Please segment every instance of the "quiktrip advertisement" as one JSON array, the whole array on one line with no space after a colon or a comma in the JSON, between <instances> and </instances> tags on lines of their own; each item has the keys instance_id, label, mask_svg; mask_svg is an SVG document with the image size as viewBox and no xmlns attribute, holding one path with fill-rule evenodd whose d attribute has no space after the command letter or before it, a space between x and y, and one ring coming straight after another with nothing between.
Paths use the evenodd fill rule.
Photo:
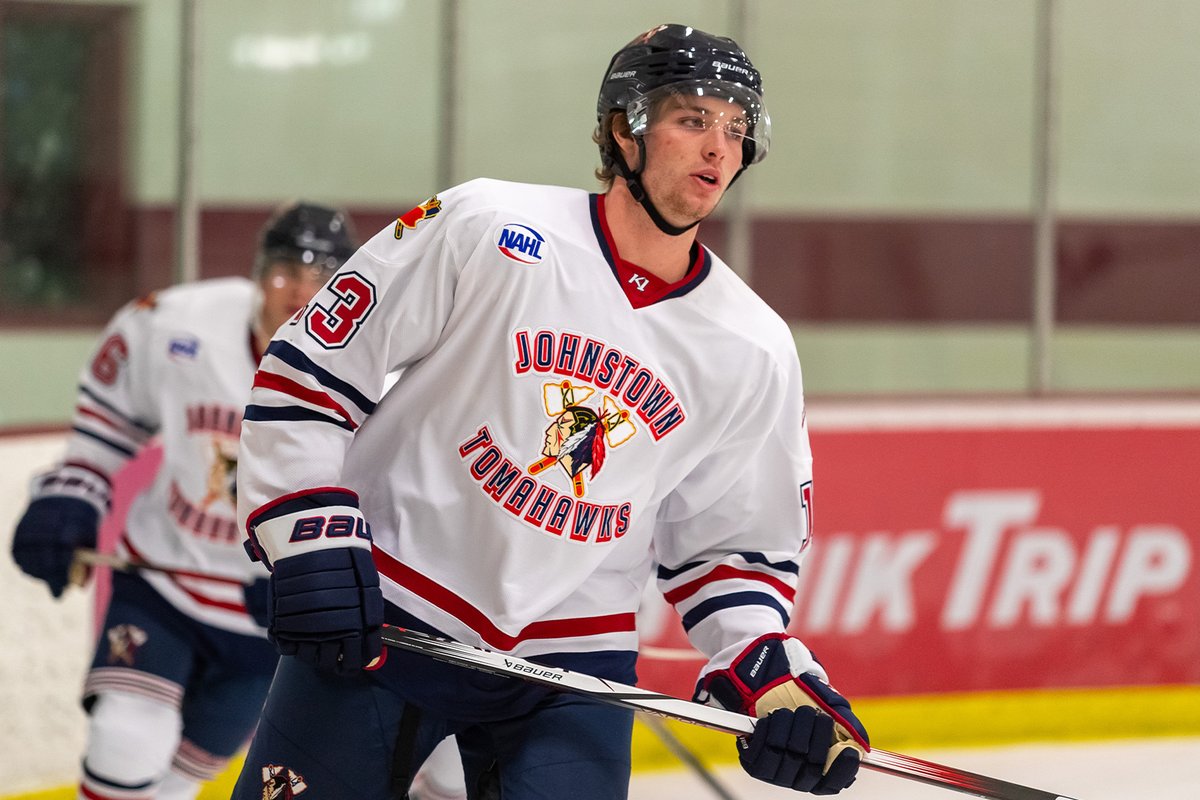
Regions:
<instances>
[{"instance_id":1,"label":"quiktrip advertisement","mask_svg":"<svg viewBox=\"0 0 1200 800\"><path fill-rule=\"evenodd\" d=\"M1129 427L878 430L822 432L814 427L814 537L802 563L790 629L816 653L839 688L858 697L936 692L1200 684L1200 582L1196 563L1200 537L1200 429ZM642 642L649 652L668 656L641 659L638 672L643 686L689 695L702 660L686 658L689 645L671 609L649 607Z\"/></svg>"}]
</instances>

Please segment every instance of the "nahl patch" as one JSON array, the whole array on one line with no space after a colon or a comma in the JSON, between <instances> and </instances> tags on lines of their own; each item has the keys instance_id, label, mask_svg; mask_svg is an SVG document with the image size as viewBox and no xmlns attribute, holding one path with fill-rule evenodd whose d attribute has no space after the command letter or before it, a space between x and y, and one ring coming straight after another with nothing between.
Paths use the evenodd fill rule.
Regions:
<instances>
[{"instance_id":1,"label":"nahl patch","mask_svg":"<svg viewBox=\"0 0 1200 800\"><path fill-rule=\"evenodd\" d=\"M263 791L261 796L262 800L290 800L301 794L308 788L302 776L299 775L287 767L278 765L267 765L262 768Z\"/></svg>"},{"instance_id":2,"label":"nahl patch","mask_svg":"<svg viewBox=\"0 0 1200 800\"><path fill-rule=\"evenodd\" d=\"M545 240L539 232L525 225L511 223L503 226L497 234L496 245L499 252L509 259L520 264L533 265L540 263L543 257L542 250Z\"/></svg>"}]
</instances>

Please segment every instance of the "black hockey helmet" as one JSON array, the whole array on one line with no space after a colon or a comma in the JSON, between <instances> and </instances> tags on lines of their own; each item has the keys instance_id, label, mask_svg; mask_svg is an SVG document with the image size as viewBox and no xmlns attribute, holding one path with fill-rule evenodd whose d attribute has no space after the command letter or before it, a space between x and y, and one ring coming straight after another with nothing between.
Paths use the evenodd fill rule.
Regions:
<instances>
[{"instance_id":1,"label":"black hockey helmet","mask_svg":"<svg viewBox=\"0 0 1200 800\"><path fill-rule=\"evenodd\" d=\"M350 220L345 211L302 201L280 207L265 224L260 233L254 276L258 278L272 261L281 260L313 265L324 272L333 273L357 250Z\"/></svg>"},{"instance_id":2,"label":"black hockey helmet","mask_svg":"<svg viewBox=\"0 0 1200 800\"><path fill-rule=\"evenodd\" d=\"M652 115L669 100L696 97L719 98L732 104L728 130L742 137L742 162L730 185L750 165L761 161L769 151L771 124L763 101L761 77L744 52L731 38L716 36L685 25L665 24L649 30L624 46L612 58L601 85L597 103L598 140L603 165L623 177L632 197L643 207L654 224L663 232L676 237L692 229L700 220L679 227L664 219L639 180L646 158L644 135L649 131ZM605 117L613 111L623 111L642 157L637 169L630 168L605 126Z\"/></svg>"},{"instance_id":3,"label":"black hockey helmet","mask_svg":"<svg viewBox=\"0 0 1200 800\"><path fill-rule=\"evenodd\" d=\"M681 94L720 97L740 105L747 126L743 146L743 167L759 162L766 156L770 143L770 120L763 102L761 77L746 54L733 39L714 35L681 24L665 24L652 29L627 44L614 55L604 76L597 102L597 120L601 121L608 112L618 110L626 112L632 134L638 138L645 133L655 101L670 94ZM613 156L602 145L602 157L610 164Z\"/></svg>"}]
</instances>

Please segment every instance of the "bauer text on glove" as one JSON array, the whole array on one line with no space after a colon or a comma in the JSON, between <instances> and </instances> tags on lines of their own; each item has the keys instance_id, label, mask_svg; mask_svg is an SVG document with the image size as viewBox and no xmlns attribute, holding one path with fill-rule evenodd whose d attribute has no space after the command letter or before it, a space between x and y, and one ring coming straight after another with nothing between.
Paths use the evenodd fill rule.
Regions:
<instances>
[{"instance_id":1,"label":"bauer text on glove","mask_svg":"<svg viewBox=\"0 0 1200 800\"><path fill-rule=\"evenodd\" d=\"M370 666L379 666L382 653L380 630L383 620L383 604L378 574L372 559L370 531L358 509L355 494L341 490L322 490L293 496L255 512L248 523L253 536L248 549L271 569L269 603L267 611L268 635L281 654L294 656L315 665L319 670L349 674Z\"/></svg>"}]
</instances>

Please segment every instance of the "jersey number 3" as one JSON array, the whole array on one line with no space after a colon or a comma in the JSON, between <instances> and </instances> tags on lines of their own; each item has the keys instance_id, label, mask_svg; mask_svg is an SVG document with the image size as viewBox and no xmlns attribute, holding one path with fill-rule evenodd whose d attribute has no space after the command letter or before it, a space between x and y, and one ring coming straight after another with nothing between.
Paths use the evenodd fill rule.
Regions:
<instances>
[{"instance_id":1,"label":"jersey number 3","mask_svg":"<svg viewBox=\"0 0 1200 800\"><path fill-rule=\"evenodd\" d=\"M305 327L310 336L327 349L340 349L347 345L377 304L377 292L373 284L357 272L349 272L335 276L325 289L311 304L305 315Z\"/></svg>"}]
</instances>

